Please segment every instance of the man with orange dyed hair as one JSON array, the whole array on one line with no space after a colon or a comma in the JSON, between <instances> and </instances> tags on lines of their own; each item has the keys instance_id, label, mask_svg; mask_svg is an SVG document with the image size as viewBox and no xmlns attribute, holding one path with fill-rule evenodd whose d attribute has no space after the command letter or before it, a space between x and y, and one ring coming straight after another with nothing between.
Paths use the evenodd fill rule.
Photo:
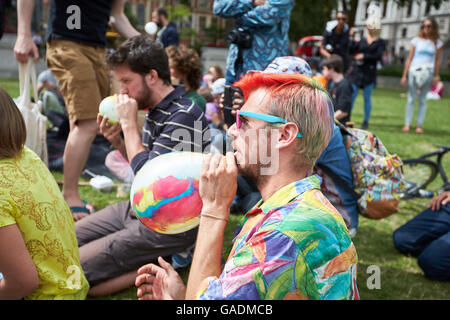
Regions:
<instances>
[{"instance_id":1,"label":"man with orange dyed hair","mask_svg":"<svg viewBox=\"0 0 450 320\"><path fill-rule=\"evenodd\" d=\"M238 112L236 122L227 133L234 138L233 147L236 151L225 155L205 155L200 184L200 193L203 205L195 251L188 282L187 289L172 267L159 257L159 266L152 264L143 266L138 272L137 282L139 299L359 299L358 291L356 286L357 254L342 217L320 191L320 177L311 174L315 162L328 143L332 132L333 111L329 96L319 84L308 77L297 74L250 73L234 84L242 89L246 102ZM254 179L263 199L246 214L237 229L232 249L225 266L221 267L221 255L224 232L229 216L229 209L237 188L236 178L238 173Z\"/></svg>"}]
</instances>

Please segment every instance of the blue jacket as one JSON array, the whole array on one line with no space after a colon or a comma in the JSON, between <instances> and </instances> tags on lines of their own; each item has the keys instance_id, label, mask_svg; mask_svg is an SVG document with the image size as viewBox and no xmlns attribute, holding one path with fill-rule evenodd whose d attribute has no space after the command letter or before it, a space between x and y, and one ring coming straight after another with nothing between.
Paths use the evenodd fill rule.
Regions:
<instances>
[{"instance_id":1,"label":"blue jacket","mask_svg":"<svg viewBox=\"0 0 450 320\"><path fill-rule=\"evenodd\" d=\"M161 36L161 41L163 45L164 49L165 48L171 45L178 45L179 43L179 36L177 30L177 28L174 22L170 22L164 31Z\"/></svg>"},{"instance_id":2,"label":"blue jacket","mask_svg":"<svg viewBox=\"0 0 450 320\"><path fill-rule=\"evenodd\" d=\"M235 81L239 80L240 76L250 70L263 70L276 57L288 55L290 16L295 0L267 0L265 5L254 7L251 0L215 0L213 7L214 14L224 18L235 18L236 26L250 29L252 36L252 47L249 49L244 49L242 53L243 63L242 68L235 69L235 63L238 56L238 47L234 44L230 45L227 61L227 83L231 83Z\"/></svg>"},{"instance_id":3,"label":"blue jacket","mask_svg":"<svg viewBox=\"0 0 450 320\"><path fill-rule=\"evenodd\" d=\"M344 143L342 135L339 128L335 125L334 126L333 134L329 143L315 163L320 167L325 166L344 181L350 189L354 189L352 169ZM343 208L342 208L350 219L352 224L352 228L358 228L358 216L359 212L358 210L357 201L351 193L337 183L335 185L341 199Z\"/></svg>"}]
</instances>

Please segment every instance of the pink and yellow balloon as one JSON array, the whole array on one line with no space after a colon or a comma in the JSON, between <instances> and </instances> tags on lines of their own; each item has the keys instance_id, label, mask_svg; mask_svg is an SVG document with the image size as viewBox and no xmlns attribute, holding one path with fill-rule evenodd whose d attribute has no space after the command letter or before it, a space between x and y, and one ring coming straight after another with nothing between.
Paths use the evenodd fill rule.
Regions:
<instances>
[{"instance_id":1,"label":"pink and yellow balloon","mask_svg":"<svg viewBox=\"0 0 450 320\"><path fill-rule=\"evenodd\" d=\"M199 182L203 156L201 153L184 152L173 152L161 155L148 161L137 174L133 182L130 193L130 199L133 210L142 223L147 227L155 232L167 234L175 234L187 231L192 229L199 225L202 206L202 201L199 192Z\"/></svg>"}]
</instances>

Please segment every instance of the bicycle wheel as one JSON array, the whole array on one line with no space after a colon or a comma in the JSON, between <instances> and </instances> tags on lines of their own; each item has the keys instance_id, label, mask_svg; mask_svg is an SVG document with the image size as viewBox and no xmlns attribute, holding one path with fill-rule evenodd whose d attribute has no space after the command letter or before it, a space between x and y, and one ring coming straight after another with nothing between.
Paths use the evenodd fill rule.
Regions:
<instances>
[{"instance_id":1,"label":"bicycle wheel","mask_svg":"<svg viewBox=\"0 0 450 320\"><path fill-rule=\"evenodd\" d=\"M424 189L436 178L438 172L438 168L437 164L429 160L423 159L407 159L403 161L402 171L403 173L403 181L405 185L406 189L405 193L402 198L410 198L419 196L419 190Z\"/></svg>"}]
</instances>

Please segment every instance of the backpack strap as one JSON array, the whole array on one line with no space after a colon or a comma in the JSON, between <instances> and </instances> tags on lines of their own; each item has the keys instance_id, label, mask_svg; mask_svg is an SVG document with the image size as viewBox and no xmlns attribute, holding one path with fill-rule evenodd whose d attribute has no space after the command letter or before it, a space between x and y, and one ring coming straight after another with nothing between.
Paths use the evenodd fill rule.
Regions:
<instances>
[{"instance_id":1,"label":"backpack strap","mask_svg":"<svg viewBox=\"0 0 450 320\"><path fill-rule=\"evenodd\" d=\"M355 137L354 136L339 120L334 119L334 123L335 123L337 127L338 126L340 130L342 135L347 135L351 136Z\"/></svg>"}]
</instances>

